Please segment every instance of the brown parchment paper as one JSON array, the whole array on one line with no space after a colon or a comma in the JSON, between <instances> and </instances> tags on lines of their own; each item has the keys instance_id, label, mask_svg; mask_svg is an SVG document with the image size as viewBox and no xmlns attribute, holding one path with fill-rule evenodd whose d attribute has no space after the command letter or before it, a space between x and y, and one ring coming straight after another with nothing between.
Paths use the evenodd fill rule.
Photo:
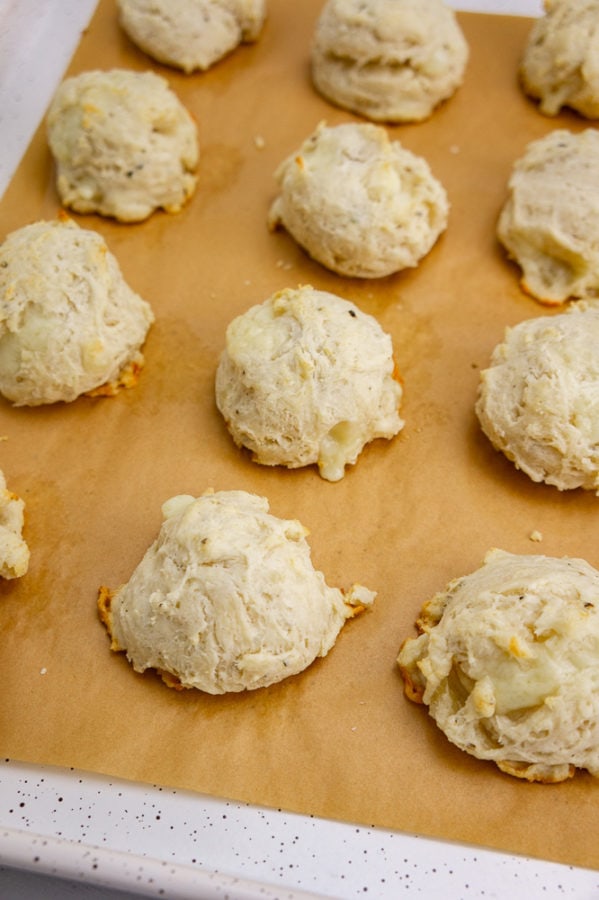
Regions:
<instances>
[{"instance_id":1,"label":"brown parchment paper","mask_svg":"<svg viewBox=\"0 0 599 900\"><path fill-rule=\"evenodd\" d=\"M152 303L157 318L146 345L146 366L137 387L110 399L86 399L39 409L14 409L0 402L0 467L27 505L26 535L33 555L26 578L0 586L0 753L22 761L72 767L320 816L414 832L590 867L599 867L599 783L583 773L559 786L527 785L452 747L425 712L405 699L394 659L423 602L452 578L474 570L492 545L519 553L580 556L599 566L599 500L593 494L534 484L491 448L477 427L473 409L479 373L507 325L546 312L518 287L518 274L495 243L494 228L512 163L527 142L558 126L587 127L572 114L548 121L517 89L516 67L530 24L526 19L465 14L459 16L472 50L466 80L459 92L426 123L389 129L410 149L425 156L448 191L452 206L449 229L417 270L370 282L339 278L309 260L284 232L268 233L265 216L275 191L273 170L324 119L333 124L353 118L317 97L308 80L307 52L320 0L270 0L268 20L258 44L242 47L207 73L186 76L152 63L120 34L113 0L102 0L69 71L120 66L161 71L197 119L202 150L199 190L179 216L157 214L141 225L120 225L91 215L77 220L103 234L132 286ZM357 580L379 592L373 610L347 624L332 652L302 674L269 689L223 697L168 690L154 674L136 675L122 655L114 655L96 613L97 588L126 580L159 529L161 502L179 492L198 494L207 488L252 490L269 498L273 514L300 519L309 529L314 562L331 584L346 587ZM394 441L371 444L339 484L326 483L314 469L291 471L259 467L234 447L214 406L212 382L229 320L280 288L308 282L354 300L391 334L405 383L405 429ZM41 126L0 206L1 234L58 212L52 165ZM533 529L543 534L542 544L530 542Z\"/></svg>"}]
</instances>

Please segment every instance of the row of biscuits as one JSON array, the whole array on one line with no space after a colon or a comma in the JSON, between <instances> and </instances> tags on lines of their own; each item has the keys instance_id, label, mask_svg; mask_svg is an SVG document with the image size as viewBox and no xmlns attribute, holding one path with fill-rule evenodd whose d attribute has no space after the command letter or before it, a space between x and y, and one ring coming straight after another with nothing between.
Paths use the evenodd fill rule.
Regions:
<instances>
[{"instance_id":1,"label":"row of biscuits","mask_svg":"<svg viewBox=\"0 0 599 900\"><path fill-rule=\"evenodd\" d=\"M573 764L582 767L587 767L592 770L596 770L596 764L594 760L594 756L590 759L583 754L581 755L574 755L573 758L575 760ZM515 759L520 751L520 748L517 744L515 747L511 747L510 752L516 755L509 758L512 760ZM587 611L585 614L585 621L591 619L590 623L593 628L595 627L595 623L593 618L589 616L588 609L590 607L586 606ZM165 665L163 659L158 663L154 662L153 665L158 668L163 669L163 670L169 668ZM558 757L561 750L559 746L556 751L554 747L549 755L550 759L549 765L552 765L551 758L552 760L551 753L552 751L554 755L557 753ZM489 714L488 711L488 706L487 704L485 715L487 719L491 719L495 714L495 710ZM542 780L552 780L547 778L547 774L545 770L542 774ZM534 753L534 749L532 750L527 745L526 752L528 754ZM128 648L121 646L118 641L118 649L126 649ZM518 653L511 653L514 658L518 657ZM470 752L474 752L471 748L469 743L467 749L470 748ZM541 777L536 772L533 777ZM169 515L166 519L171 519L173 515ZM156 610L153 610L152 614L156 616ZM588 741L588 735L585 735L585 741ZM525 777L532 777L529 772ZM573 317L567 321L573 321L575 317ZM517 774L517 772L513 770L512 774ZM354 309L354 314L353 319L356 315L356 312ZM559 765L563 767L563 763L560 762ZM537 697L535 703L539 702ZM172 640L172 636L170 636L169 640ZM376 185L380 189L380 185ZM584 640L588 640L585 636ZM527 757L528 761L532 761ZM294 639L294 644L297 639ZM570 768L568 770L571 774ZM567 485L570 486L576 486L574 485ZM587 330L584 327L583 330ZM477 752L483 752L482 750ZM515 765L513 768L516 769ZM593 748L593 753L595 752ZM106 609L106 606L103 608ZM327 430L327 434L329 433ZM590 718L592 719L592 715Z\"/></svg>"}]
</instances>

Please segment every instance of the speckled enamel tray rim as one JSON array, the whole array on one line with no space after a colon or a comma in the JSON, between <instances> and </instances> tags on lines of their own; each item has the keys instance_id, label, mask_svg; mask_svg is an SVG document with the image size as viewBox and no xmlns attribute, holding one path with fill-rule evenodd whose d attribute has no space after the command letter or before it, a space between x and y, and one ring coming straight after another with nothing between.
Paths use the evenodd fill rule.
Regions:
<instances>
[{"instance_id":1,"label":"speckled enamel tray rim","mask_svg":"<svg viewBox=\"0 0 599 900\"><path fill-rule=\"evenodd\" d=\"M220 898L226 896L240 900L269 897L294 898L323 896L283 884L269 884L203 868L129 850L121 851L68 837L58 837L46 831L45 804L72 782L85 785L85 791L79 791L82 818L93 819L85 807L92 793L127 795L133 808L140 801L139 786L108 784L92 776L57 771L6 761L0 768L0 793L10 805L0 812L0 862L5 866L141 894L173 898ZM97 0L76 0L50 5L41 0L26 0L3 10L0 56L5 63L0 88L0 123L4 124L0 163L0 196L5 190L94 9ZM310 822L325 831L327 839L317 838L322 858L316 859L312 847L311 864L325 866L331 854L338 853L350 831L361 848L367 838L374 839L373 848L391 841L398 856L412 863L412 888L420 893L423 886L413 874L418 864L428 895L450 896L462 881L476 892L496 885L498 864L511 879L510 896L530 897L533 883L548 898L551 884L563 895L588 896L599 890L596 873L418 839L407 835L387 835L340 824ZM33 770L44 783L47 795L39 801L34 827L23 830L6 824L13 814L10 804L23 805L20 782L30 782ZM464 0L448 4L465 11L536 15L540 10L540 0ZM213 798L193 798L197 815L203 819L212 815L226 819L225 809L235 809L238 815L257 816L258 810L233 806ZM383 883L387 874L385 865L373 870L371 857L367 867L356 866L352 872L357 891L363 892L366 878L375 876ZM272 833L289 823L291 818L274 812L260 814ZM327 893L353 890L348 883L335 886L335 866L321 882ZM428 863L433 845L438 878L432 879ZM174 813L182 798L170 791L169 803ZM287 854L286 862L292 869L298 854ZM94 837L101 839L101 827L95 826ZM296 832L301 821L291 816ZM218 836L227 843L226 831ZM73 811L65 806L67 817ZM35 58L35 68L28 63Z\"/></svg>"},{"instance_id":2,"label":"speckled enamel tray rim","mask_svg":"<svg viewBox=\"0 0 599 900\"><path fill-rule=\"evenodd\" d=\"M223 900L223 896L235 897L239 900L265 900L282 897L280 888L262 883L250 882L231 876L158 860L126 852L119 852L90 845L77 845L70 841L46 835L26 834L18 830L3 828L0 832L2 847L0 859L7 858L13 867L34 870L50 876L119 889L151 896L166 896L173 900L185 900L202 897L206 900ZM292 900L318 896L290 889L284 889L284 897Z\"/></svg>"},{"instance_id":3,"label":"speckled enamel tray rim","mask_svg":"<svg viewBox=\"0 0 599 900\"><path fill-rule=\"evenodd\" d=\"M309 898L316 900L323 895L269 885L263 882L249 882L233 876L160 860L127 852L119 852L92 845L79 844L65 839L2 827L0 831L1 844L0 860L14 868L34 871L49 876L123 890L148 896L167 896L172 900L222 900L223 895L240 900L265 900L284 897L290 900Z\"/></svg>"},{"instance_id":4,"label":"speckled enamel tray rim","mask_svg":"<svg viewBox=\"0 0 599 900\"><path fill-rule=\"evenodd\" d=\"M0 763L0 865L45 877L50 886L55 878L152 897L160 896L175 900L224 900L243 900L342 897L396 898L398 890L436 900L465 896L501 896L499 888L512 900L599 896L599 872L404 834L318 819L150 785L135 784L94 774L5 760ZM61 893L35 894L47 900L59 900Z\"/></svg>"}]
</instances>

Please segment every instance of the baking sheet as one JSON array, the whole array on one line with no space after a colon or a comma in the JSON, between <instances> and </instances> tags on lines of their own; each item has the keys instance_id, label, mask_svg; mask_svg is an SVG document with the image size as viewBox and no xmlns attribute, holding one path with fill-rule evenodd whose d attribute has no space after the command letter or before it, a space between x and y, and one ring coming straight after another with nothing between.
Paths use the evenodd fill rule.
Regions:
<instances>
[{"instance_id":1,"label":"baking sheet","mask_svg":"<svg viewBox=\"0 0 599 900\"><path fill-rule=\"evenodd\" d=\"M424 600L451 578L476 568L490 545L520 552L583 556L598 566L596 496L535 485L492 450L478 430L472 409L479 373L506 325L545 311L518 289L517 274L494 242L494 225L513 160L528 141L558 126L586 127L572 115L546 121L516 88L515 69L530 23L525 19L467 14L459 16L472 49L467 78L461 90L426 123L389 129L411 150L424 154L450 194L452 209L449 230L417 270L374 282L341 279L310 261L285 233L270 234L264 222L275 188L272 171L323 118L332 124L353 118L317 97L308 84L307 49L320 3L311 0L298 7L271 0L267 24L258 44L241 48L208 73L188 77L151 63L118 32L114 3L102 1L69 70L123 66L161 71L198 120L202 153L198 193L179 216L156 215L141 225L120 225L90 215L77 220L104 235L132 286L150 301L158 318L146 345L147 364L137 388L114 397L26 411L0 404L1 463L11 487L26 499L32 562L27 578L1 586L0 623L4 637L0 666L4 695L0 711L0 747L5 756L184 788L303 813L415 832L596 868L597 783L584 774L561 786L525 785L450 747L423 710L405 701L394 658ZM358 580L380 592L373 611L347 624L332 652L300 676L259 692L222 698L169 691L153 674L135 675L123 657L111 654L95 608L97 587L125 581L159 528L161 503L176 492L199 494L208 487L249 489L268 497L274 514L298 518L309 528L314 561L330 583L345 587ZM404 430L394 441L373 443L339 484L325 483L316 472L259 468L232 445L213 403L213 378L227 323L235 315L282 287L308 282L354 300L391 332L405 384ZM58 211L51 160L40 128L0 206L2 233ZM544 534L541 545L529 541L533 529Z\"/></svg>"}]
</instances>

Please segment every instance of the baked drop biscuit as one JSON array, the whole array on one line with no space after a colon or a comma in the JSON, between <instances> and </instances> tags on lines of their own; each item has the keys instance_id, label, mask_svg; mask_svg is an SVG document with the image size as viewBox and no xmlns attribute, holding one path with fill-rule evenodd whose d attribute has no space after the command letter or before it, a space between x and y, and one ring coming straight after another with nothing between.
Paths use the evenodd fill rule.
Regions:
<instances>
[{"instance_id":1,"label":"baked drop biscuit","mask_svg":"<svg viewBox=\"0 0 599 900\"><path fill-rule=\"evenodd\" d=\"M493 761L504 773L533 782L554 783L570 778L580 768L599 778L599 572L582 559L517 555L494 549L487 554L483 565L471 574L456 579L424 605L417 623L419 637L405 639L397 659L408 698L423 705L452 744L479 759Z\"/></svg>"},{"instance_id":2,"label":"baked drop biscuit","mask_svg":"<svg viewBox=\"0 0 599 900\"><path fill-rule=\"evenodd\" d=\"M179 689L194 688L214 695L269 686L299 673L331 650L345 622L374 603L375 593L356 584L346 593L327 585L322 573L314 569L304 527L296 520L283 520L270 514L267 499L242 491L206 492L197 499L186 495L172 498L163 505L164 521L158 536L125 585L115 591L101 588L98 599L99 613L111 637L111 650L124 652L136 672L156 669L168 686Z\"/></svg>"}]
</instances>

